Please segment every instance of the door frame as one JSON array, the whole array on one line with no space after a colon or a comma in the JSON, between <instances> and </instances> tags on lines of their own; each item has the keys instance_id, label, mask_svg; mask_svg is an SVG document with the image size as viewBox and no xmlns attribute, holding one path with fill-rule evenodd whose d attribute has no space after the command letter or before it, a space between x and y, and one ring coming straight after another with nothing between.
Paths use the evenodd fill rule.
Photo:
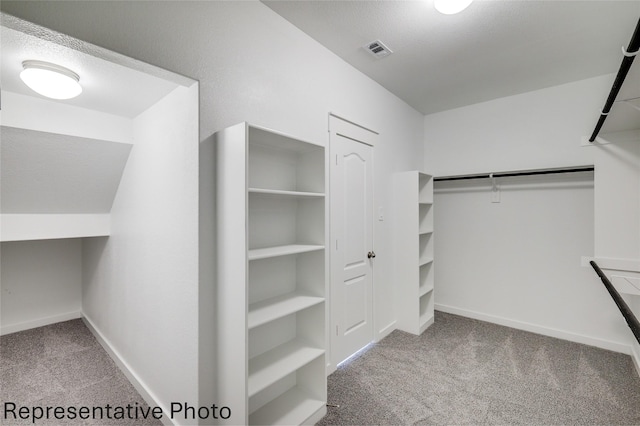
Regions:
<instances>
[{"instance_id":1,"label":"door frame","mask_svg":"<svg viewBox=\"0 0 640 426\"><path fill-rule=\"evenodd\" d=\"M375 201L376 197L375 184L375 146L379 133L336 114L330 112L328 119L328 157L326 185L329 189L329 196L327 206L328 230L327 234L328 248L327 276L329 277L327 281L326 292L328 302L326 323L327 329L326 343L327 351L327 361L326 370L328 375L335 371L338 363L343 360L336 361L336 336L334 331L337 319L333 301L334 289L334 278L335 258L332 249L335 245L335 231L333 225L333 213L331 207L334 203L334 196L331 190L333 177L331 163L333 155L336 150L335 144L337 135L371 147L372 186L371 215L371 230L372 248L375 252ZM371 341L375 341L376 334L375 329L376 320L375 309L375 272L372 264L371 273L371 296L372 330Z\"/></svg>"}]
</instances>

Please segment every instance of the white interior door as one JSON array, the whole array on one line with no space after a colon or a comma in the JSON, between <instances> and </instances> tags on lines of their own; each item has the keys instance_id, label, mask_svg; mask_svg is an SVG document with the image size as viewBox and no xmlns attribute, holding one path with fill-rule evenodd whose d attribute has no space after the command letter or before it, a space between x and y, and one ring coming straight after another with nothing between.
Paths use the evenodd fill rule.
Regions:
<instances>
[{"instance_id":1,"label":"white interior door","mask_svg":"<svg viewBox=\"0 0 640 426\"><path fill-rule=\"evenodd\" d=\"M331 342L331 368L339 363L374 340L373 315L373 264L375 255L373 244L373 142L376 134L338 118L330 116L330 143L331 245L331 322L330 326Z\"/></svg>"}]
</instances>

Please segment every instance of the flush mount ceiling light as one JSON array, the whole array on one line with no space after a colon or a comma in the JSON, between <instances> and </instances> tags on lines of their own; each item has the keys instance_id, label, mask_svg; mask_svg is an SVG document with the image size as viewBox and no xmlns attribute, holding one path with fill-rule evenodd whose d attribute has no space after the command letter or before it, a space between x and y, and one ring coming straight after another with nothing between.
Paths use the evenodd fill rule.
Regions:
<instances>
[{"instance_id":1,"label":"flush mount ceiling light","mask_svg":"<svg viewBox=\"0 0 640 426\"><path fill-rule=\"evenodd\" d=\"M39 94L49 98L62 100L74 98L82 92L82 88L79 83L79 76L71 70L58 65L46 62L34 60L23 61L23 70L20 74L20 77L27 86Z\"/></svg>"},{"instance_id":2,"label":"flush mount ceiling light","mask_svg":"<svg viewBox=\"0 0 640 426\"><path fill-rule=\"evenodd\" d=\"M449 15L458 13L467 8L471 4L473 0L434 0L434 7L441 13Z\"/></svg>"}]
</instances>

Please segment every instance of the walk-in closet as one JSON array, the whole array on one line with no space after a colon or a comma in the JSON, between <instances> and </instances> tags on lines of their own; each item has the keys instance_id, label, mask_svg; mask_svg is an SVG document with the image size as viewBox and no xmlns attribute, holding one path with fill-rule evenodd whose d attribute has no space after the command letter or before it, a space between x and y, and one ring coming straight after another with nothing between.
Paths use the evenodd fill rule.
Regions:
<instances>
[{"instance_id":1,"label":"walk-in closet","mask_svg":"<svg viewBox=\"0 0 640 426\"><path fill-rule=\"evenodd\" d=\"M103 407L132 405L145 419L106 419L108 423L164 425L257 424L640 424L640 23L640 0L546 1L422 0L402 1L91 1L1 0L0 209L0 423L24 424L11 406L85 406L92 414L82 424L104 424ZM52 73L69 84L75 97L52 99L27 86L38 73Z\"/></svg>"}]
</instances>

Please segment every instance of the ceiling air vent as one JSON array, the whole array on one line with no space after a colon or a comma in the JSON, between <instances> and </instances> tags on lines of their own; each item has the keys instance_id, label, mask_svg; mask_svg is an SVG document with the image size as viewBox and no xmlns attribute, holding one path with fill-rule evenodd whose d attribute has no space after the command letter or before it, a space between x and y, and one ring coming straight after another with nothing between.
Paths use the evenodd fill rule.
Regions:
<instances>
[{"instance_id":1,"label":"ceiling air vent","mask_svg":"<svg viewBox=\"0 0 640 426\"><path fill-rule=\"evenodd\" d=\"M394 52L390 49L379 40L375 40L363 46L368 52L378 59L383 58Z\"/></svg>"}]
</instances>

